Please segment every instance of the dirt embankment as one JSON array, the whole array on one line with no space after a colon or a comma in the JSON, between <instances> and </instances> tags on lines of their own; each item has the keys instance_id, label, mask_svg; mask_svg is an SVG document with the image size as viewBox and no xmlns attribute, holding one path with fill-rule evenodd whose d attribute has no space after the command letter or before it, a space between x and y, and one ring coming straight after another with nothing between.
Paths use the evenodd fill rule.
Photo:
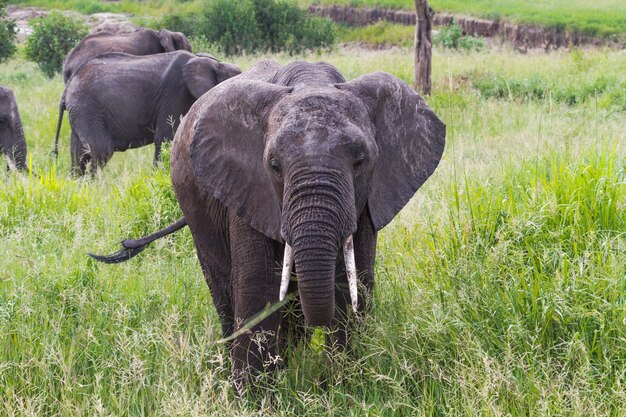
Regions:
<instances>
[{"instance_id":1,"label":"dirt embankment","mask_svg":"<svg viewBox=\"0 0 626 417\"><path fill-rule=\"evenodd\" d=\"M433 21L435 25L448 25L454 20L462 29L468 35L494 38L511 43L518 47L531 48L554 49L564 47L584 45L608 45L620 47L624 47L625 43L624 39L609 39L594 37L587 34L534 25L522 24L516 24L500 21L495 21L462 16L458 16L442 13L436 13ZM352 26L360 26L372 24L382 20L407 25L415 25L415 15L414 11L371 8L358 8L347 6L319 6L313 5L308 8L311 13L331 19L336 22Z\"/></svg>"},{"instance_id":2,"label":"dirt embankment","mask_svg":"<svg viewBox=\"0 0 626 417\"><path fill-rule=\"evenodd\" d=\"M61 13L74 17L82 19L90 27L90 32L107 31L119 33L126 33L134 31L137 27L130 20L129 15L110 13L97 13L89 15L85 15L72 11L64 11ZM32 33L32 29L29 25L30 20L47 15L51 11L33 7L23 7L11 5L6 7L8 18L16 21L18 40L22 41Z\"/></svg>"}]
</instances>

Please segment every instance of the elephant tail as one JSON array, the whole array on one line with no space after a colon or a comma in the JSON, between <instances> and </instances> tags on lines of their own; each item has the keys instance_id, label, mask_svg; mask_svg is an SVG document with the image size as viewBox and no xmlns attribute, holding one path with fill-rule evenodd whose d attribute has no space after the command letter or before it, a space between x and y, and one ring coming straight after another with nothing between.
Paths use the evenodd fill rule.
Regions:
<instances>
[{"instance_id":1,"label":"elephant tail","mask_svg":"<svg viewBox=\"0 0 626 417\"><path fill-rule=\"evenodd\" d=\"M152 242L160 238L170 234L186 226L187 223L185 218L181 218L172 224L152 234L142 238L134 240L125 240L121 242L123 249L109 255L97 255L90 253L87 254L92 258L104 263L112 264L126 261L134 257L141 252Z\"/></svg>"},{"instance_id":2,"label":"elephant tail","mask_svg":"<svg viewBox=\"0 0 626 417\"><path fill-rule=\"evenodd\" d=\"M65 91L64 91L59 104L59 112L57 126L53 152L55 159L58 158L58 144L61 127L62 123L64 110L66 110L65 95Z\"/></svg>"}]
</instances>

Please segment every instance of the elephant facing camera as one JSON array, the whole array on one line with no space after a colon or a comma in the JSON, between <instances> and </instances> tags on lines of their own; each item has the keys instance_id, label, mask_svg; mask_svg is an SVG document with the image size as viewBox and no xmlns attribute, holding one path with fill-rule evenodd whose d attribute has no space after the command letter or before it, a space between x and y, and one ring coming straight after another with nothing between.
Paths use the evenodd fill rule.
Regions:
<instances>
[{"instance_id":1,"label":"elephant facing camera","mask_svg":"<svg viewBox=\"0 0 626 417\"><path fill-rule=\"evenodd\" d=\"M294 62L284 66L271 61L261 61L248 71L212 89L193 105L179 128L171 150L171 174L174 190L185 218L147 238L123 242L128 251L102 258L119 260L160 237L188 225L196 247L198 257L218 313L231 358L236 390L241 394L253 386L257 376L285 365L274 358L285 358L284 348L306 339L311 332L291 330L320 325L329 329L326 344L333 350L347 347L355 318L371 308L378 231L388 224L436 169L444 151L446 130L443 122L405 82L380 71L347 82L338 70L328 63ZM278 307L259 318L268 305Z\"/></svg>"}]
</instances>

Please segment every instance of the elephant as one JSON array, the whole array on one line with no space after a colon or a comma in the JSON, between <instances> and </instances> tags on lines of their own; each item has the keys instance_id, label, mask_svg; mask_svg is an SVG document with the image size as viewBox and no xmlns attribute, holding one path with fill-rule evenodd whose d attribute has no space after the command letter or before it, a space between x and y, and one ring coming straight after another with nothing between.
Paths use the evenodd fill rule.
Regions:
<instances>
[{"instance_id":1,"label":"elephant","mask_svg":"<svg viewBox=\"0 0 626 417\"><path fill-rule=\"evenodd\" d=\"M196 247L198 257L221 322L223 335L231 340L229 345L236 390L245 391L254 375L276 368L290 334L301 338L305 326L327 326L330 330L327 346L342 349L348 345L355 311L358 316L372 308L377 232L389 223L439 165L445 143L446 127L424 100L400 79L383 72L370 73L348 82L332 64L295 61L284 66L271 61L261 61L248 71L215 87L193 105L177 131L171 152L171 179L184 218L165 229L143 239L123 241L123 250L110 256L91 256L106 262L120 262L138 254L149 242L188 225ZM244 324L267 306L281 301L301 309L303 316L286 315L285 308L270 315L247 331L239 332Z\"/></svg>"},{"instance_id":2,"label":"elephant","mask_svg":"<svg viewBox=\"0 0 626 417\"><path fill-rule=\"evenodd\" d=\"M105 165L115 151L121 151L146 145L155 142L155 165L158 160L162 143L173 137L181 116L185 114L197 99L220 82L241 73L237 66L221 62L207 54L199 56L186 51L177 51L145 56L136 56L115 52L102 54L82 66L72 77L65 88L64 95L69 115L71 131L72 172L82 175L86 172L87 164L91 163L91 173Z\"/></svg>"},{"instance_id":3,"label":"elephant","mask_svg":"<svg viewBox=\"0 0 626 417\"><path fill-rule=\"evenodd\" d=\"M192 52L192 46L182 32L172 32L166 29L156 30L145 28L140 28L133 32L126 34L120 34L108 32L100 32L88 35L77 44L67 55L63 64L63 75L65 85L73 73L85 63L99 55L108 52L121 52L137 56L150 55L181 50Z\"/></svg>"},{"instance_id":4,"label":"elephant","mask_svg":"<svg viewBox=\"0 0 626 417\"><path fill-rule=\"evenodd\" d=\"M192 51L191 45L183 33L170 31L166 29L156 30L145 28L140 28L132 33L122 34L107 32L100 32L89 35L80 41L67 55L64 61L62 71L65 85L67 84L72 75L84 64L99 55L108 52L120 52L140 56L171 52L178 50ZM59 113L56 132L54 154L58 157L58 140L64 112L66 108L63 94L59 106Z\"/></svg>"},{"instance_id":5,"label":"elephant","mask_svg":"<svg viewBox=\"0 0 626 417\"><path fill-rule=\"evenodd\" d=\"M6 156L9 169L24 171L28 171L28 166L26 162L27 148L20 115L14 94L12 90L4 86L0 86L0 151Z\"/></svg>"}]
</instances>

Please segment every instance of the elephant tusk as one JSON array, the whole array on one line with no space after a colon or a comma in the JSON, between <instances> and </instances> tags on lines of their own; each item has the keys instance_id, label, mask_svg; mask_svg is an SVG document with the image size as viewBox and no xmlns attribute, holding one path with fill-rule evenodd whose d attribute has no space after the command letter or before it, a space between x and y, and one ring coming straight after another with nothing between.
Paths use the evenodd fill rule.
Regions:
<instances>
[{"instance_id":1,"label":"elephant tusk","mask_svg":"<svg viewBox=\"0 0 626 417\"><path fill-rule=\"evenodd\" d=\"M357 279L357 275L354 251L353 237L351 234L345 241L343 246L343 250L346 272L349 288L353 311L357 313L358 302Z\"/></svg>"},{"instance_id":2,"label":"elephant tusk","mask_svg":"<svg viewBox=\"0 0 626 417\"><path fill-rule=\"evenodd\" d=\"M279 297L279 301L282 301L285 297L287 293L288 288L293 264L293 250L289 244L285 243L285 249L284 254L282 275L280 289Z\"/></svg>"}]
</instances>

